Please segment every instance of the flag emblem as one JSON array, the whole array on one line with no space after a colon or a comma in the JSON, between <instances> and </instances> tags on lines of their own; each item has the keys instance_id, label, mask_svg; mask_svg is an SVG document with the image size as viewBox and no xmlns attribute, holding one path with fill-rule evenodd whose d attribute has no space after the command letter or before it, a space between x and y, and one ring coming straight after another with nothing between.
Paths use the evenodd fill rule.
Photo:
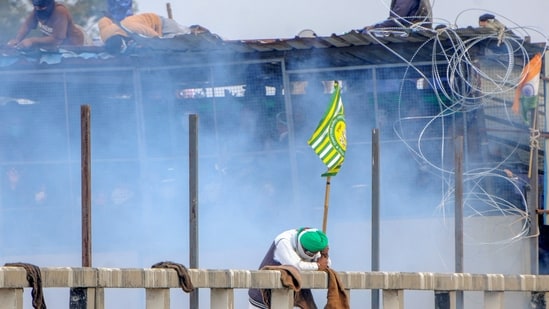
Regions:
<instances>
[{"instance_id":1,"label":"flag emblem","mask_svg":"<svg viewBox=\"0 0 549 309\"><path fill-rule=\"evenodd\" d=\"M542 59L540 53L537 53L522 70L519 83L515 91L515 95L512 107L512 111L516 114L520 113L525 121L528 122L528 111L537 107L538 99L539 87Z\"/></svg>"},{"instance_id":2,"label":"flag emblem","mask_svg":"<svg viewBox=\"0 0 549 309\"><path fill-rule=\"evenodd\" d=\"M341 89L337 80L334 84L334 90L328 107L323 118L320 121L317 127L308 141L308 143L326 166L329 170L321 176L333 176L337 174L344 160L347 146L346 133L346 124L344 114L344 109L340 94L341 94Z\"/></svg>"}]
</instances>

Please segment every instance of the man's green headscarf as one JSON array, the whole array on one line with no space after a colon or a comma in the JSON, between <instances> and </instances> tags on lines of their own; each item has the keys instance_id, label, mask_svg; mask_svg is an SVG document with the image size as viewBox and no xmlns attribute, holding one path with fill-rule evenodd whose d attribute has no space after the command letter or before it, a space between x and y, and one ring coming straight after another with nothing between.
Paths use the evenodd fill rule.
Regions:
<instances>
[{"instance_id":1,"label":"man's green headscarf","mask_svg":"<svg viewBox=\"0 0 549 309\"><path fill-rule=\"evenodd\" d=\"M328 245L328 239L325 233L317 229L309 229L301 228L298 233L298 239L303 248L311 252L318 252L324 250Z\"/></svg>"}]
</instances>

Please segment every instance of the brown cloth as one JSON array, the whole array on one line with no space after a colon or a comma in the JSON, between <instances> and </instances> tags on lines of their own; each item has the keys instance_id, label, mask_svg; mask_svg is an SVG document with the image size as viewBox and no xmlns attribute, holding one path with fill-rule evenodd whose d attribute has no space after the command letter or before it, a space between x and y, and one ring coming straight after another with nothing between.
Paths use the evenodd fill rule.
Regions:
<instances>
[{"instance_id":1,"label":"brown cloth","mask_svg":"<svg viewBox=\"0 0 549 309\"><path fill-rule=\"evenodd\" d=\"M325 271L328 275L328 282L327 303L324 309L349 309L350 307L347 294L346 293L343 285L337 273L333 269L329 268Z\"/></svg>"},{"instance_id":2,"label":"brown cloth","mask_svg":"<svg viewBox=\"0 0 549 309\"><path fill-rule=\"evenodd\" d=\"M302 309L317 309L313 296L310 289L301 289L301 277L300 273L298 269L292 266L288 265L268 265L261 268L261 270L276 270L280 271L281 275L281 282L283 286L291 289L295 292L294 301L294 306L298 307ZM270 308L271 294L271 289L261 289L263 301L268 308Z\"/></svg>"},{"instance_id":3,"label":"brown cloth","mask_svg":"<svg viewBox=\"0 0 549 309\"><path fill-rule=\"evenodd\" d=\"M31 293L32 297L32 302L33 308L38 309L45 309L47 308L44 300L44 296L42 286L41 271L39 267L32 264L24 263L16 262L18 263L7 263L3 266L12 267L21 267L25 269L27 274L27 280L32 289Z\"/></svg>"},{"instance_id":4,"label":"brown cloth","mask_svg":"<svg viewBox=\"0 0 549 309\"><path fill-rule=\"evenodd\" d=\"M179 282L180 286L184 292L188 293L193 291L194 287L191 281L191 279L187 269L184 265L168 261L160 262L155 264L150 267L153 268L163 268L172 269L176 270L179 278Z\"/></svg>"},{"instance_id":5,"label":"brown cloth","mask_svg":"<svg viewBox=\"0 0 549 309\"><path fill-rule=\"evenodd\" d=\"M294 306L298 307L302 309L317 309L317 306L314 300L313 294L312 293L310 289L303 289L298 292L296 292L294 302Z\"/></svg>"}]
</instances>

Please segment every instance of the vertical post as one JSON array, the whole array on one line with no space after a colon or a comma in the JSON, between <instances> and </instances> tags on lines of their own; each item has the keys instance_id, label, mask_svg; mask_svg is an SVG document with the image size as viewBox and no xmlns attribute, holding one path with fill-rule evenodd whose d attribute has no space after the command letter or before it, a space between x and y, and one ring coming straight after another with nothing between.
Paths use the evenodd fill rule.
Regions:
<instances>
[{"instance_id":1,"label":"vertical post","mask_svg":"<svg viewBox=\"0 0 549 309\"><path fill-rule=\"evenodd\" d=\"M458 291L435 291L435 309L456 309L456 302L457 304L456 297Z\"/></svg>"},{"instance_id":2,"label":"vertical post","mask_svg":"<svg viewBox=\"0 0 549 309\"><path fill-rule=\"evenodd\" d=\"M7 308L22 309L23 307L23 302L24 298L23 294L24 290L23 288L3 288L1 289L0 290L0 299L2 306L2 308Z\"/></svg>"},{"instance_id":3,"label":"vertical post","mask_svg":"<svg viewBox=\"0 0 549 309\"><path fill-rule=\"evenodd\" d=\"M504 292L502 291L484 291L484 308L504 308Z\"/></svg>"},{"instance_id":4,"label":"vertical post","mask_svg":"<svg viewBox=\"0 0 549 309\"><path fill-rule=\"evenodd\" d=\"M463 136L457 136L455 142L454 146L455 161L454 159L455 171L455 225L455 272L460 273L464 272L463 257L464 252L463 247ZM456 309L463 309L463 291L456 291Z\"/></svg>"},{"instance_id":5,"label":"vertical post","mask_svg":"<svg viewBox=\"0 0 549 309\"><path fill-rule=\"evenodd\" d=\"M531 255L530 259L532 272L534 274L539 274L539 236L539 218L535 212L535 208L549 209L548 203L549 199L544 197L543 202L545 203L541 206L538 199L539 195L539 183L534 185L531 181L530 185L531 189L527 192L527 202L531 225L531 230L530 235L538 235L537 237L533 237L530 239ZM545 308L545 304L547 303L547 293L539 292L532 292L532 308ZM549 83L549 79L543 79L543 99L544 109L546 110L549 105L548 87ZM543 175L544 179L543 184L543 196L547 197L549 189L549 179L546 172ZM543 62L543 73L547 76L549 69L549 62L545 60ZM544 116L544 122L545 126L544 131L548 131L549 113L546 112ZM545 137L544 143L544 152L545 154L549 153L549 143L547 137ZM548 224L548 215L544 213L541 224L546 225ZM544 171L549 170L549 161L544 157ZM543 59L549 59L549 51L546 51L544 55ZM534 195L535 192L536 203L533 199ZM537 157L535 160L537 166L538 159ZM534 270L534 263L536 263L536 266ZM538 167L536 167L536 176L537 172ZM537 181L539 182L539 177Z\"/></svg>"},{"instance_id":6,"label":"vertical post","mask_svg":"<svg viewBox=\"0 0 549 309\"><path fill-rule=\"evenodd\" d=\"M198 115L192 113L189 117L189 230L189 240L190 268L199 269L198 238ZM199 308L199 295L198 288L190 293L190 308Z\"/></svg>"},{"instance_id":7,"label":"vertical post","mask_svg":"<svg viewBox=\"0 0 549 309\"><path fill-rule=\"evenodd\" d=\"M300 152L296 150L296 144L295 129L295 125L294 123L292 97L291 91L283 91L284 103L284 107L286 111L286 117L288 133L288 153L290 165L291 188L292 188L291 196L293 197L292 205L296 205L296 210L299 216L303 216L303 207L299 205L305 204L302 200L300 185L301 186L298 170L299 165L296 154ZM279 59L272 62L279 61L280 63L282 78L282 89L291 89L291 85L289 75L287 71L284 59Z\"/></svg>"},{"instance_id":8,"label":"vertical post","mask_svg":"<svg viewBox=\"0 0 549 309\"><path fill-rule=\"evenodd\" d=\"M548 197L549 193L547 192L549 179L547 176L547 172L549 165L549 159L547 159L547 155L543 156L544 160L543 171L544 169L543 178L543 196ZM547 93L549 90L549 79L543 78L543 101L546 111L549 104L549 96ZM546 51L543 59L543 71L545 75L549 74L549 61L545 61L545 59L549 59L549 51ZM544 131L549 130L549 113L545 113L545 126ZM546 138L543 144L545 145L544 152L545 154L549 153L549 143ZM543 198L544 205L541 205L543 209L549 209L549 205L548 207L547 204L549 200L548 198ZM547 215L543 215L543 224L548 224L547 219Z\"/></svg>"},{"instance_id":9,"label":"vertical post","mask_svg":"<svg viewBox=\"0 0 549 309\"><path fill-rule=\"evenodd\" d=\"M170 307L170 288L148 288L145 290L146 300L146 308L169 309Z\"/></svg>"},{"instance_id":10,"label":"vertical post","mask_svg":"<svg viewBox=\"0 0 549 309\"><path fill-rule=\"evenodd\" d=\"M172 3L167 2L169 3L166 3L167 13L167 15L169 19L173 19L171 4Z\"/></svg>"},{"instance_id":11,"label":"vertical post","mask_svg":"<svg viewBox=\"0 0 549 309\"><path fill-rule=\"evenodd\" d=\"M80 110L81 120L81 230L81 261L82 267L91 267L92 263L91 254L91 154L90 105L82 105ZM69 309L88 309L88 304L90 298L95 303L94 295L88 298L88 293L94 290L81 287L75 287L70 289L70 296ZM92 303L89 309L95 307Z\"/></svg>"},{"instance_id":12,"label":"vertical post","mask_svg":"<svg viewBox=\"0 0 549 309\"><path fill-rule=\"evenodd\" d=\"M372 271L380 271L380 190L380 157L379 134L379 129L375 127L372 131L372 207L372 219L371 244L372 248L371 266ZM371 309L379 309L380 305L380 297L378 289L371 289Z\"/></svg>"},{"instance_id":13,"label":"vertical post","mask_svg":"<svg viewBox=\"0 0 549 309\"><path fill-rule=\"evenodd\" d=\"M210 308L234 308L234 290L229 288L210 288Z\"/></svg>"},{"instance_id":14,"label":"vertical post","mask_svg":"<svg viewBox=\"0 0 549 309\"><path fill-rule=\"evenodd\" d=\"M271 308L285 309L289 309L294 308L293 303L294 305L294 291L288 288L280 288L278 289L272 289L271 300Z\"/></svg>"},{"instance_id":15,"label":"vertical post","mask_svg":"<svg viewBox=\"0 0 549 309\"><path fill-rule=\"evenodd\" d=\"M527 201L529 217L531 223L530 228L530 236L538 235L538 217L536 210L539 206L539 193L538 189L539 185L539 171L538 162L539 158L538 149L538 142L535 136L531 135L530 148L530 160L529 173L528 173L530 189L527 193ZM538 237L530 237L530 245L531 249L530 260L530 270L531 274L539 274ZM531 110L531 121L532 125L531 132L537 132L537 107Z\"/></svg>"},{"instance_id":16,"label":"vertical post","mask_svg":"<svg viewBox=\"0 0 549 309\"><path fill-rule=\"evenodd\" d=\"M530 221L530 237L529 243L530 249L530 273L535 275L539 274L539 227L538 216L536 210L539 206L539 171L538 162L539 158L538 149L538 142L533 135L535 133L531 133L530 150L530 163L528 175L529 179L530 190L527 191L527 208ZM540 297L541 293L539 292L532 292L531 299L531 308L546 308L544 298ZM531 121L532 125L531 132L537 132L537 105L531 112Z\"/></svg>"},{"instance_id":17,"label":"vertical post","mask_svg":"<svg viewBox=\"0 0 549 309\"><path fill-rule=\"evenodd\" d=\"M90 126L90 105L82 105L81 108L81 186L82 222L82 267L91 267L92 263L91 256L91 154L90 139L91 133Z\"/></svg>"},{"instance_id":18,"label":"vertical post","mask_svg":"<svg viewBox=\"0 0 549 309\"><path fill-rule=\"evenodd\" d=\"M454 234L455 256L455 273L462 273L464 269L463 264L463 180L463 148L464 150L463 136L457 136L454 141L454 165L455 169L454 180L455 184L454 193L455 202L454 203ZM452 308L459 309L463 309L463 291L435 291L435 309L448 309Z\"/></svg>"},{"instance_id":19,"label":"vertical post","mask_svg":"<svg viewBox=\"0 0 549 309\"><path fill-rule=\"evenodd\" d=\"M385 289L387 290L383 290L383 301L384 309L403 309L404 307L404 291L402 290L389 290Z\"/></svg>"},{"instance_id":20,"label":"vertical post","mask_svg":"<svg viewBox=\"0 0 549 309\"><path fill-rule=\"evenodd\" d=\"M447 291L434 291L435 303L435 309L449 309L451 308L450 297L450 293Z\"/></svg>"}]
</instances>

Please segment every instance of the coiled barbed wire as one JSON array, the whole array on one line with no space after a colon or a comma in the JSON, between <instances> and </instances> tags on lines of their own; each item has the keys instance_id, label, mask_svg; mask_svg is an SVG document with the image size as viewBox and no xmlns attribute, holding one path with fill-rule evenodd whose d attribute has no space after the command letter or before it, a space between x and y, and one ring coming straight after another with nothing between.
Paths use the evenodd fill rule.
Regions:
<instances>
[{"instance_id":1,"label":"coiled barbed wire","mask_svg":"<svg viewBox=\"0 0 549 309\"><path fill-rule=\"evenodd\" d=\"M406 80L406 75L413 71L420 75L433 91L438 102L439 110L435 115L403 116L400 109L403 99L403 87L400 92L398 118L393 125L393 129L398 138L404 143L417 162L424 166L428 166L430 174L440 178L442 198L437 208L445 217L447 205L453 205L452 199L454 195L454 170L445 166L445 153L447 136L445 120L457 113L466 113L485 106L486 102L498 102L497 98L504 97L514 92L520 81L521 75L517 68L525 66L529 61L528 51L524 44L526 40L514 33L520 33L527 37L530 30L540 34L535 28L516 27L508 28L502 38L497 33L481 34L464 40L455 26L447 25L435 30L428 28L419 28L424 31L432 31L433 36L421 45L411 59L406 59L388 45L383 44L379 38L393 33L402 36L404 32L400 29L381 29L370 32L371 37L408 65L402 81ZM495 167L471 169L464 173L464 205L468 210L468 218L491 215L512 216L517 218L509 226L509 233L499 239L483 240L468 234L468 241L479 244L508 244L530 236L531 224L527 210L525 192L516 180L501 174L501 167L514 156L520 145L518 141ZM484 184L495 179L508 184L517 195L520 202L518 206L486 189ZM428 131L434 128L440 130L438 163L428 157L423 148ZM430 75L414 65L413 60L420 50L426 48L431 48L433 57ZM484 68L478 57L470 52L480 45L493 47L490 55L484 56L481 60L491 62L492 68L488 65ZM504 99L498 106L507 121L512 122L514 118L508 113L509 101ZM409 123L424 125L417 132L417 136L410 136ZM538 140L533 133L529 142L534 149ZM439 71L441 67L447 68L444 72ZM545 47L548 41L545 36Z\"/></svg>"}]
</instances>

